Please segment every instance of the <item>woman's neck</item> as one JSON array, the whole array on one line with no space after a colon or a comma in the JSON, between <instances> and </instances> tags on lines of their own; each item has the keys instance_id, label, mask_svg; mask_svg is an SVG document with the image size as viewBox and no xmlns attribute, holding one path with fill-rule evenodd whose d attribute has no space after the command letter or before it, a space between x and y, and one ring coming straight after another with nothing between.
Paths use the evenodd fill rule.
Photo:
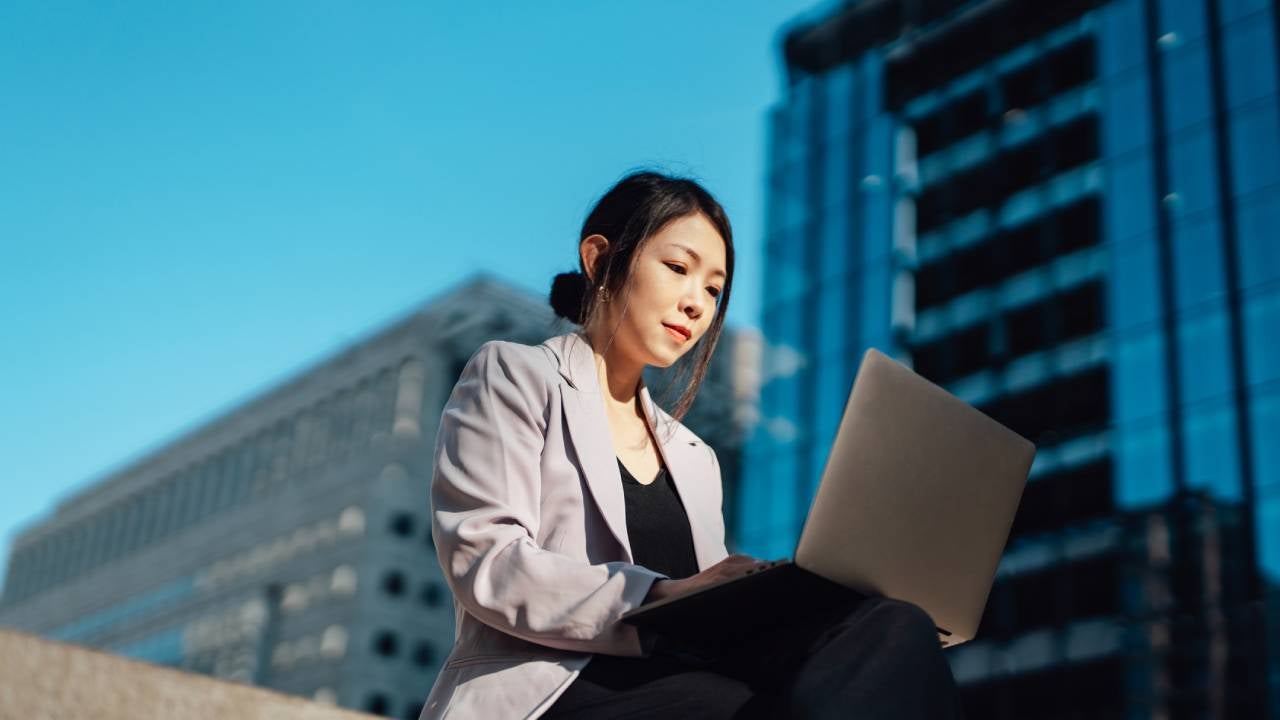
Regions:
<instances>
[{"instance_id":1,"label":"woman's neck","mask_svg":"<svg viewBox=\"0 0 1280 720\"><path fill-rule=\"evenodd\" d=\"M608 339L597 332L587 334L588 341L593 349L593 358L601 390L605 395L607 405L611 412L622 414L639 411L636 400L644 364L627 358L615 344L609 343Z\"/></svg>"}]
</instances>

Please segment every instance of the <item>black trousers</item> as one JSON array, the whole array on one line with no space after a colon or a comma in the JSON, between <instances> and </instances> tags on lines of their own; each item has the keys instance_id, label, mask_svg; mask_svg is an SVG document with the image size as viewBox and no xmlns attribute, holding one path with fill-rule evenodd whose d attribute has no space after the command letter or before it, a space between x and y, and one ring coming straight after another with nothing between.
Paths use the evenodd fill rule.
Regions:
<instances>
[{"instance_id":1,"label":"black trousers","mask_svg":"<svg viewBox=\"0 0 1280 720\"><path fill-rule=\"evenodd\" d=\"M597 655L544 717L558 720L596 718L849 718L860 719L962 718L957 688L928 614L910 603L880 598L866 598L847 611L807 618L724 650L714 657L697 659L660 651L645 659Z\"/></svg>"}]
</instances>

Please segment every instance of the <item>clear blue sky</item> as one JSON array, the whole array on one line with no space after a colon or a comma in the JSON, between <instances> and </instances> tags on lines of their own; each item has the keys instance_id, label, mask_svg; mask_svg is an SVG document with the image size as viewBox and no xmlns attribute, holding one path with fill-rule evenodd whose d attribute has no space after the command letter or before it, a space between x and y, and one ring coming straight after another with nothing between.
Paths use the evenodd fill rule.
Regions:
<instances>
[{"instance_id":1,"label":"clear blue sky","mask_svg":"<svg viewBox=\"0 0 1280 720\"><path fill-rule=\"evenodd\" d=\"M646 164L699 177L722 199L735 225L740 255L730 322L758 326L766 110L782 92L777 33L785 23L828 2L809 0L473 2L66 2L10 0L0 5L0 305L4 320L0 359L0 556L6 557L14 531L50 510L56 500L288 376L481 268L540 293L554 273L573 268L575 234L591 201L627 169Z\"/></svg>"}]
</instances>

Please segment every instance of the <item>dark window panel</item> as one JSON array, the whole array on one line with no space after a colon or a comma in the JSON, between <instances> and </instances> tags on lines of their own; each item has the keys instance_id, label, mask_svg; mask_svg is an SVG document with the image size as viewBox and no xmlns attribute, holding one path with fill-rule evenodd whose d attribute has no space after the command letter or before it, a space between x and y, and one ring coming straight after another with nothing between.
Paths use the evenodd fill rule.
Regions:
<instances>
[{"instance_id":1,"label":"dark window panel","mask_svg":"<svg viewBox=\"0 0 1280 720\"><path fill-rule=\"evenodd\" d=\"M978 288L999 283L1019 273L1051 261L1054 257L1098 244L1100 237L1100 211L1098 199L1091 197L1063 208L1036 221L1012 228L925 264L916 273L916 308L921 310L938 305Z\"/></svg>"},{"instance_id":2,"label":"dark window panel","mask_svg":"<svg viewBox=\"0 0 1280 720\"><path fill-rule=\"evenodd\" d=\"M1097 118L1089 114L996 155L986 162L958 173L923 190L916 199L917 231L923 233L953 218L960 217L982 207L996 207L1008 197L1049 177L1098 158Z\"/></svg>"},{"instance_id":3,"label":"dark window panel","mask_svg":"<svg viewBox=\"0 0 1280 720\"><path fill-rule=\"evenodd\" d=\"M1102 0L1060 0L1053 3L988 3L981 9L947 25L945 31L924 34L886 65L885 102L890 109L898 109L910 99L946 83L1023 44L1027 38L1038 36L1075 18L1102 4ZM896 6L898 3L872 3L878 5Z\"/></svg>"},{"instance_id":4,"label":"dark window panel","mask_svg":"<svg viewBox=\"0 0 1280 720\"><path fill-rule=\"evenodd\" d=\"M384 574L382 581L382 589L386 594L394 597L398 597L404 594L406 586L405 576L400 571L391 571Z\"/></svg>"},{"instance_id":5,"label":"dark window panel","mask_svg":"<svg viewBox=\"0 0 1280 720\"><path fill-rule=\"evenodd\" d=\"M399 650L399 641L398 637L393 631L383 630L375 633L372 643L372 649L375 654L384 657L393 657L397 655Z\"/></svg>"},{"instance_id":6,"label":"dark window panel","mask_svg":"<svg viewBox=\"0 0 1280 720\"><path fill-rule=\"evenodd\" d=\"M1038 62L1032 62L1009 73L1000 78L1000 85L1004 98L1004 103L1007 108L1029 108L1039 104L1044 98L1047 87L1042 78L1043 69Z\"/></svg>"},{"instance_id":7,"label":"dark window panel","mask_svg":"<svg viewBox=\"0 0 1280 720\"><path fill-rule=\"evenodd\" d=\"M1096 48L1092 37L1085 36L1055 51L1046 58L1050 85L1048 90L1055 95L1060 94L1084 84L1097 77L1096 58Z\"/></svg>"},{"instance_id":8,"label":"dark window panel","mask_svg":"<svg viewBox=\"0 0 1280 720\"><path fill-rule=\"evenodd\" d=\"M1057 252L1065 254L1098 244L1100 237L1100 212L1099 203L1096 198L1089 198L1064 208L1055 214Z\"/></svg>"},{"instance_id":9,"label":"dark window panel","mask_svg":"<svg viewBox=\"0 0 1280 720\"><path fill-rule=\"evenodd\" d=\"M1106 368L1098 367L1070 376L1058 378L1053 382L1020 393L999 398L980 407L982 411L1037 444L1049 444L1084 432L1095 431L1107 425L1109 418L1109 379Z\"/></svg>"},{"instance_id":10,"label":"dark window panel","mask_svg":"<svg viewBox=\"0 0 1280 720\"><path fill-rule=\"evenodd\" d=\"M1060 296L1060 305L1062 312L1062 333L1064 339L1074 339L1096 332L1104 326L1103 291L1101 282L1090 282L1067 291Z\"/></svg>"},{"instance_id":11,"label":"dark window panel","mask_svg":"<svg viewBox=\"0 0 1280 720\"><path fill-rule=\"evenodd\" d=\"M398 512L392 514L388 522L388 528L391 533L401 537L406 537L411 536L414 532L416 524L414 516L412 514L404 512Z\"/></svg>"},{"instance_id":12,"label":"dark window panel","mask_svg":"<svg viewBox=\"0 0 1280 720\"><path fill-rule=\"evenodd\" d=\"M1015 357L1027 354L1046 347L1051 339L1049 335L1049 310L1046 303L1041 302L1018 308L1006 314L1006 340L1009 355Z\"/></svg>"},{"instance_id":13,"label":"dark window panel","mask_svg":"<svg viewBox=\"0 0 1280 720\"><path fill-rule=\"evenodd\" d=\"M366 697L364 705L365 711L377 715L386 715L390 710L390 701L387 695L380 693L372 693Z\"/></svg>"}]
</instances>

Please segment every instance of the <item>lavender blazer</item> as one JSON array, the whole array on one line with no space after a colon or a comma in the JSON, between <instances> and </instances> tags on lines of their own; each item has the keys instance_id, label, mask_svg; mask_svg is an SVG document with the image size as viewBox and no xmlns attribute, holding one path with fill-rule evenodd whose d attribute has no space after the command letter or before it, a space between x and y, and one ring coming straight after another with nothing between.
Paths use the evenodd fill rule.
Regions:
<instances>
[{"instance_id":1,"label":"lavender blazer","mask_svg":"<svg viewBox=\"0 0 1280 720\"><path fill-rule=\"evenodd\" d=\"M432 488L432 532L440 564L455 599L456 641L424 707L421 718L534 718L546 711L596 653L630 656L643 654L635 629L618 621L620 615L642 603L652 583L663 575L634 564L628 539L622 486L591 347L581 335L574 333L554 337L537 346L495 341L484 344L468 362L443 411L435 448ZM714 451L697 436L656 406L642 383L639 397L663 458L687 510L698 566L704 569L725 558L720 468Z\"/></svg>"}]
</instances>

